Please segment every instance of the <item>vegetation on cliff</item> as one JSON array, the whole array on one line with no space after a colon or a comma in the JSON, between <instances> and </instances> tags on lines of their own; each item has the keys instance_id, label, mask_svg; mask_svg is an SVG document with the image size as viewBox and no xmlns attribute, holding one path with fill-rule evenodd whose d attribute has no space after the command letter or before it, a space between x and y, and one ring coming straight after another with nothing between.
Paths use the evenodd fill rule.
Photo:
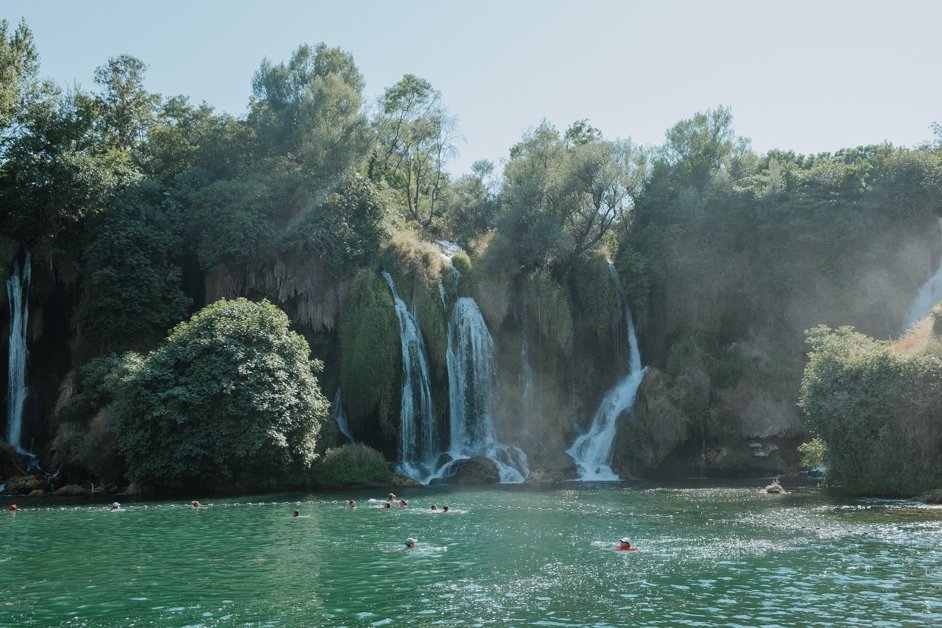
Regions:
<instances>
[{"instance_id":1,"label":"vegetation on cliff","mask_svg":"<svg viewBox=\"0 0 942 628\"><path fill-rule=\"evenodd\" d=\"M152 351L129 379L160 401L149 413L183 413L180 399L156 394L160 385L179 390L161 361L177 344L162 344L172 326L220 298L267 299L281 307L325 367L319 380L332 397L338 385L353 435L390 457L397 453L400 368L394 303L379 273L389 271L424 335L439 422L448 418L446 357L448 311L455 296L474 296L495 342L499 372L494 427L524 445L531 459L559 470L569 464L563 453L609 388L624 375L624 306L632 309L645 361L658 375L643 388L643 412L618 439L623 467L638 475L681 467L710 448L731 447L747 458L749 439L804 439L808 429L796 404L804 363L804 329L847 324L879 338L895 334L913 294L940 253L935 218L942 213L942 142L910 149L879 144L808 156L780 150L758 155L734 132L731 111L722 107L695 114L668 129L663 146L646 148L605 137L585 119L560 130L545 121L525 132L500 170L485 160L455 179L446 170L458 130L438 90L410 73L385 90L371 110L363 100L364 80L350 53L321 44L299 46L285 62L263 60L253 78L247 114L238 118L144 89L145 63L126 54L107 59L96 72L94 90L63 90L39 79L39 58L27 26L0 25L0 261L7 265L26 246L34 259L30 325L30 435L56 463L67 457L98 476L180 484L190 463L169 460L163 443L150 460L110 427L120 404L111 382L136 363L117 356ZM210 395L231 385L223 369L192 390ZM436 239L462 243L448 268ZM306 444L289 467L296 471L310 462ZM247 482L230 468L211 481ZM928 365L912 386L933 386ZM114 435L129 465L112 456Z\"/></svg>"}]
</instances>

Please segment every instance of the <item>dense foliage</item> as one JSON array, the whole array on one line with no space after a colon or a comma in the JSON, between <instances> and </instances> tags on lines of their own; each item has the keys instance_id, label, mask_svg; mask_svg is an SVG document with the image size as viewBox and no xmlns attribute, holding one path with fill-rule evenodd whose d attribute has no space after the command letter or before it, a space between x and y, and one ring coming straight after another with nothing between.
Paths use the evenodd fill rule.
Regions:
<instances>
[{"instance_id":1,"label":"dense foliage","mask_svg":"<svg viewBox=\"0 0 942 628\"><path fill-rule=\"evenodd\" d=\"M392 473L387 466L386 461L381 453L362 444L348 444L338 448L328 450L324 456L316 465L314 469L314 477L319 485L332 488L345 487L364 487L387 486L392 478Z\"/></svg>"},{"instance_id":2,"label":"dense foliage","mask_svg":"<svg viewBox=\"0 0 942 628\"><path fill-rule=\"evenodd\" d=\"M128 376L111 415L119 451L127 462L129 478L143 484L174 488L202 486L231 489L244 489L302 483L314 458L317 435L328 412L328 403L321 393L314 375L321 365L310 360L306 340L290 330L287 316L271 303L242 300L220 301L201 310L189 321L176 326L165 343L154 351Z\"/></svg>"},{"instance_id":3,"label":"dense foliage","mask_svg":"<svg viewBox=\"0 0 942 628\"><path fill-rule=\"evenodd\" d=\"M938 455L942 445L942 346L937 339L916 355L904 355L893 350L888 342L875 340L846 327L834 330L821 326L810 331L808 336L811 352L801 387L800 403L807 415L810 429L825 443L834 471L840 475L847 490L861 495L912 496L942 486L942 458Z\"/></svg>"},{"instance_id":4,"label":"dense foliage","mask_svg":"<svg viewBox=\"0 0 942 628\"><path fill-rule=\"evenodd\" d=\"M6 271L25 247L34 260L31 362L32 418L38 442L56 443L100 478L125 472L111 455L114 437L127 456L127 477L176 487L197 478L238 485L299 473L311 461L308 444L295 444L291 455L268 442L248 465L217 464L224 454L189 441L153 417L183 417L194 435L210 433L222 419L205 404L233 398L231 370L192 366L204 379L178 382L188 346L230 307L245 321L255 320L240 300L211 305L220 298L267 299L281 307L325 367L320 382L333 398L339 387L354 437L391 457L398 450L399 352L393 301L379 271L389 271L424 335L439 421L448 419L446 353L449 310L457 296L474 296L494 338L499 368L495 407L498 431L526 447L533 463L566 468L564 451L589 420L601 397L626 370L625 307L633 314L651 381L644 386L622 470L642 474L735 447L747 459L746 440L778 440L787 448L807 438L807 425L796 404L803 369L805 328L848 324L881 339L897 334L911 298L939 256L937 216L942 215L942 139L921 147L865 146L815 156L775 150L760 156L734 131L731 111L722 107L694 114L670 128L659 148L605 137L585 119L560 130L545 121L526 131L499 168L483 159L459 177L447 172L459 132L440 92L426 80L408 72L373 103L364 102L364 79L349 52L321 44L299 46L286 61L263 60L252 78L247 114L239 118L145 89L146 62L127 55L110 57L96 70L93 90L63 89L39 79L39 56L27 25L0 25L0 261ZM264 367L243 394L246 409L265 397L308 394L312 379L292 393ZM129 393L113 407L113 379L132 366ZM217 356L250 359L221 333ZM911 490L898 473L890 483L860 485L887 492ZM436 240L456 241L465 249L446 263ZM260 305L273 322L257 327L273 337L287 319ZM271 432L304 442L300 419ZM928 361L911 383L915 390L934 386ZM143 366L114 357L130 351L146 354ZM155 420L133 428L132 406ZM208 305L210 309L172 333L173 326ZM323 401L317 392L313 413L320 418ZM67 379L78 382L72 400ZM278 384L266 394L267 376Z\"/></svg>"}]
</instances>

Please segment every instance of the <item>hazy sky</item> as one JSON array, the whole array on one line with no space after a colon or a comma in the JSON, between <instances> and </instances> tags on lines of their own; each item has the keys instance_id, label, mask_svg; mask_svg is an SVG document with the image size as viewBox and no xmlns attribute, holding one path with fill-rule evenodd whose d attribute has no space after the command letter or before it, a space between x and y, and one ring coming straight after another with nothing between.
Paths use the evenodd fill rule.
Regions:
<instances>
[{"instance_id":1,"label":"hazy sky","mask_svg":"<svg viewBox=\"0 0 942 628\"><path fill-rule=\"evenodd\" d=\"M561 129L584 117L610 138L631 138L642 144L660 144L668 127L694 113L722 104L731 107L737 133L750 138L760 153L776 147L811 153L885 141L910 146L931 139L930 123L942 120L942 34L942 2L925 1L627 1L577 0L434 2L335 0L331 2L155 0L150 2L3 0L0 15L14 24L24 17L33 31L41 60L41 73L59 84L94 89L93 70L111 56L128 52L149 64L146 86L165 95L182 94L238 116L245 112L252 76L263 58L285 62L298 44L324 42L351 52L366 81L366 96L373 99L407 72L423 77L442 92L445 105L457 118L464 140L451 171L465 173L476 158L500 162L523 133L545 118Z\"/></svg>"}]
</instances>

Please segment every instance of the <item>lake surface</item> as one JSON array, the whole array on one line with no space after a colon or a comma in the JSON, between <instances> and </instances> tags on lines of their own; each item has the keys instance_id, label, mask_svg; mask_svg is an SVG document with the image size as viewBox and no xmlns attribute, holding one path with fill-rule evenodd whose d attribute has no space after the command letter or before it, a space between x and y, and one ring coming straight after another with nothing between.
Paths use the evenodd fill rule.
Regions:
<instances>
[{"instance_id":1,"label":"lake surface","mask_svg":"<svg viewBox=\"0 0 942 628\"><path fill-rule=\"evenodd\" d=\"M410 507L390 510L371 508L366 498L383 496L382 491L341 494L294 494L232 499L207 499L198 511L182 501L128 503L116 513L102 506L17 502L24 510L0 513L0 625L74 626L208 626L242 624L270 626L494 625L595 626L717 625L740 626L857 624L897 626L942 624L942 509L910 502L847 499L808 486L780 496L760 493L758 483L736 487L701 484L665 488L634 484L569 485L548 490L514 486L474 489L423 488L402 491ZM622 535L642 549L635 552L610 551ZM448 514L431 514L431 504L451 506ZM417 549L402 551L408 536L419 539ZM342 507L350 496L360 504L354 512Z\"/></svg>"}]
</instances>

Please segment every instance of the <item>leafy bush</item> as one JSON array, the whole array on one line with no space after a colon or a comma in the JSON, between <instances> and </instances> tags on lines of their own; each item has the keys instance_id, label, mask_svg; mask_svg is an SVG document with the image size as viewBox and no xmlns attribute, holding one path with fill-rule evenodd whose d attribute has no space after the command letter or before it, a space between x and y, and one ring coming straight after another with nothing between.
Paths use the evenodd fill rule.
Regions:
<instances>
[{"instance_id":1,"label":"leafy bush","mask_svg":"<svg viewBox=\"0 0 942 628\"><path fill-rule=\"evenodd\" d=\"M875 340L846 327L835 330L820 326L808 332L807 337L812 349L801 386L800 405L807 412L810 430L826 444L834 471L843 479L846 491L858 494L897 496L911 496L942 485L942 459L938 454L942 444L942 361L931 355L920 354L907 356L893 352L889 343Z\"/></svg>"},{"instance_id":2,"label":"leafy bush","mask_svg":"<svg viewBox=\"0 0 942 628\"><path fill-rule=\"evenodd\" d=\"M381 453L363 444L356 443L329 450L318 464L314 467L314 476L317 484L323 487L336 488L356 486L372 486L387 485L392 476L384 458Z\"/></svg>"},{"instance_id":3,"label":"leafy bush","mask_svg":"<svg viewBox=\"0 0 942 628\"><path fill-rule=\"evenodd\" d=\"M309 358L309 349L303 337L289 330L289 320L283 312L266 300L257 304L242 298L231 301L221 300L196 313L191 320L175 327L165 343L146 357L141 365L129 375L114 406L113 425L119 449L127 464L129 478L145 485L170 488L197 487L241 490L299 483L315 458L315 441L329 406L314 377L321 364Z\"/></svg>"}]
</instances>

